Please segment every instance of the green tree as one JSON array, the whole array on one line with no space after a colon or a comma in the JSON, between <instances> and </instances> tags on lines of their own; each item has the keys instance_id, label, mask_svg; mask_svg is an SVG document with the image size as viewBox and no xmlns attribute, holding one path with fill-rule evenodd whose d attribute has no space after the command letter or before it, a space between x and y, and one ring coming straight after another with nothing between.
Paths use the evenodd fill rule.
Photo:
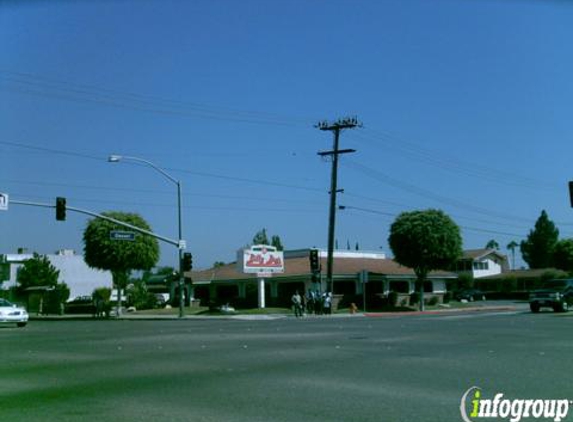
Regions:
<instances>
[{"instance_id":1,"label":"green tree","mask_svg":"<svg viewBox=\"0 0 573 422\"><path fill-rule=\"evenodd\" d=\"M391 225L388 241L396 261L400 264L413 269L417 277L417 282L420 292L420 310L424 310L424 301L423 297L424 283L430 270L445 269L451 267L462 254L462 240L459 228L453 220L442 211L430 209L429 210L408 212L401 213Z\"/></svg>"},{"instance_id":2,"label":"green tree","mask_svg":"<svg viewBox=\"0 0 573 422\"><path fill-rule=\"evenodd\" d=\"M110 232L119 228L118 224L102 219L95 218L89 221L83 235L84 245L84 260L91 267L111 271L114 285L118 291L118 317L121 311L121 290L126 288L131 270L150 270L157 262L159 258L159 246L156 239L147 235L137 234L134 241L114 240L110 238ZM102 214L151 232L150 226L139 214L119 212L107 212Z\"/></svg>"},{"instance_id":3,"label":"green tree","mask_svg":"<svg viewBox=\"0 0 573 422\"><path fill-rule=\"evenodd\" d=\"M261 244L262 245L268 245L269 241L266 230L264 227L263 229L257 232L254 236L251 242L255 245Z\"/></svg>"},{"instance_id":4,"label":"green tree","mask_svg":"<svg viewBox=\"0 0 573 422\"><path fill-rule=\"evenodd\" d=\"M30 287L37 287L41 286L50 287L55 287L58 281L59 271L52 265L47 257L34 253L33 258L26 260L23 265L19 270L17 276L17 281L23 290Z\"/></svg>"},{"instance_id":5,"label":"green tree","mask_svg":"<svg viewBox=\"0 0 573 422\"><path fill-rule=\"evenodd\" d=\"M492 239L488 241L485 247L486 249L490 249L499 250L499 244L496 240Z\"/></svg>"},{"instance_id":6,"label":"green tree","mask_svg":"<svg viewBox=\"0 0 573 422\"><path fill-rule=\"evenodd\" d=\"M269 241L266 229L264 228L255 234L251 242L255 245L261 244L264 245L270 245L276 247L280 251L284 250L282 242L278 235L273 235Z\"/></svg>"},{"instance_id":7,"label":"green tree","mask_svg":"<svg viewBox=\"0 0 573 422\"><path fill-rule=\"evenodd\" d=\"M573 239L562 239L555 244L554 251L554 263L556 268L569 272L573 272Z\"/></svg>"},{"instance_id":8,"label":"green tree","mask_svg":"<svg viewBox=\"0 0 573 422\"><path fill-rule=\"evenodd\" d=\"M60 271L53 266L47 257L34 253L33 258L26 260L23 265L19 270L17 276L17 281L22 292L31 287L43 287L47 289L41 293L39 308L40 312L53 313L62 313L62 304L69 298L70 292L69 287L64 283L58 283L58 279Z\"/></svg>"},{"instance_id":9,"label":"green tree","mask_svg":"<svg viewBox=\"0 0 573 422\"><path fill-rule=\"evenodd\" d=\"M156 276L161 276L170 277L174 275L177 271L172 267L168 266L163 266L165 267L159 267L154 270L147 270L143 272L141 279L145 282L147 282L151 277Z\"/></svg>"},{"instance_id":10,"label":"green tree","mask_svg":"<svg viewBox=\"0 0 573 422\"><path fill-rule=\"evenodd\" d=\"M283 251L284 249L280 237L277 235L273 235L271 238L271 245L277 248L278 251Z\"/></svg>"},{"instance_id":11,"label":"green tree","mask_svg":"<svg viewBox=\"0 0 573 422\"><path fill-rule=\"evenodd\" d=\"M516 241L512 240L506 247L511 253L512 257L512 269L515 270L515 250L519 245Z\"/></svg>"},{"instance_id":12,"label":"green tree","mask_svg":"<svg viewBox=\"0 0 573 422\"><path fill-rule=\"evenodd\" d=\"M554 265L553 258L553 252L559 236L559 231L549 217L544 209L536 222L533 230L531 230L526 240L522 241L520 247L523 258L529 265L530 269L549 268Z\"/></svg>"}]
</instances>

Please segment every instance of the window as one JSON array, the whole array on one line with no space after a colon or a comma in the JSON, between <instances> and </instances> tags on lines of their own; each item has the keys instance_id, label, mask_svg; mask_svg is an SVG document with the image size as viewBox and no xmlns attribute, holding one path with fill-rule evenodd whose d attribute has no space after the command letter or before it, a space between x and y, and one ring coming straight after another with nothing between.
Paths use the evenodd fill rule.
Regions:
<instances>
[{"instance_id":1,"label":"window","mask_svg":"<svg viewBox=\"0 0 573 422\"><path fill-rule=\"evenodd\" d=\"M488 270L489 268L489 262L487 261L475 261L473 264L473 269L476 270Z\"/></svg>"}]
</instances>

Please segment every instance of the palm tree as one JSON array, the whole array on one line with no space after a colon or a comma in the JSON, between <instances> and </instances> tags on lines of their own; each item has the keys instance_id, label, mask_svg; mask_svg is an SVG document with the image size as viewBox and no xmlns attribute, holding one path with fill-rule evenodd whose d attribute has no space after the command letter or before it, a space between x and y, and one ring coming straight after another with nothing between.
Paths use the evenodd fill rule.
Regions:
<instances>
[{"instance_id":1,"label":"palm tree","mask_svg":"<svg viewBox=\"0 0 573 422\"><path fill-rule=\"evenodd\" d=\"M517 242L513 240L506 246L507 249L511 251L512 257L512 269L515 270L515 248L519 246Z\"/></svg>"},{"instance_id":2,"label":"palm tree","mask_svg":"<svg viewBox=\"0 0 573 422\"><path fill-rule=\"evenodd\" d=\"M486 249L492 249L499 250L499 243L495 240L493 239L489 241L488 242L486 245Z\"/></svg>"}]
</instances>

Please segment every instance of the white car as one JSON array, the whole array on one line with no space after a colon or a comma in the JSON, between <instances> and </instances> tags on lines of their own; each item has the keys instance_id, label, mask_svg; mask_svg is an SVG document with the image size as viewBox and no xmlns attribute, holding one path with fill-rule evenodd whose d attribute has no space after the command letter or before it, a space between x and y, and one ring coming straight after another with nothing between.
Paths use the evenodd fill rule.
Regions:
<instances>
[{"instance_id":1,"label":"white car","mask_svg":"<svg viewBox=\"0 0 573 422\"><path fill-rule=\"evenodd\" d=\"M0 298L0 323L16 323L18 327L23 327L27 324L29 317L28 313L25 309L14 304L5 299Z\"/></svg>"}]
</instances>

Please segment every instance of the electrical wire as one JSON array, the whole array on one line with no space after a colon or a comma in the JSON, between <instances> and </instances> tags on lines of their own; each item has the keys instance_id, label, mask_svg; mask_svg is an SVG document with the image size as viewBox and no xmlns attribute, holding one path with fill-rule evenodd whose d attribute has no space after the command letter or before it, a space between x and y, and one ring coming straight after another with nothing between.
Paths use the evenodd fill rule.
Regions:
<instances>
[{"instance_id":1,"label":"electrical wire","mask_svg":"<svg viewBox=\"0 0 573 422\"><path fill-rule=\"evenodd\" d=\"M466 226L462 225L457 226L461 228L467 230L486 233L499 235L520 238L526 238L523 235L515 233L504 232L493 230ZM383 216L388 217L396 218L399 214L394 214L366 208L351 206L343 205L338 208L343 209L355 210L374 214Z\"/></svg>"},{"instance_id":2,"label":"electrical wire","mask_svg":"<svg viewBox=\"0 0 573 422\"><path fill-rule=\"evenodd\" d=\"M168 115L247 123L266 124L284 126L310 126L311 122L304 118L296 118L272 113L240 110L227 107L213 106L185 101L181 101L153 96L127 92L89 85L81 84L74 84L68 81L52 78L48 78L24 72L15 72L0 68L0 89L7 91L50 98L103 105Z\"/></svg>"},{"instance_id":3,"label":"electrical wire","mask_svg":"<svg viewBox=\"0 0 573 422\"><path fill-rule=\"evenodd\" d=\"M314 192L324 192L323 189L306 186L277 182L273 181L241 177L205 172L195 171L184 169L168 167L161 167L165 170L180 173L203 177L213 178L231 181L254 184L279 187ZM0 141L0 145L5 145L49 153L54 154L64 155L95 160L102 162L108 159L106 157L75 152L67 150L63 150L34 146L34 145L4 141ZM144 164L135 163L126 163L126 164L142 166Z\"/></svg>"},{"instance_id":4,"label":"electrical wire","mask_svg":"<svg viewBox=\"0 0 573 422\"><path fill-rule=\"evenodd\" d=\"M360 141L366 141L379 147L383 147L385 151L389 151L393 150L404 156L429 165L448 171L457 175L463 175L482 180L486 180L495 184L516 187L532 189L539 191L539 189L552 190L557 190L561 188L551 183L520 175L480 164L463 161L449 156L445 156L444 153L422 147L418 144L406 140L384 131L365 128L364 131L357 131L348 134L349 139L357 139Z\"/></svg>"},{"instance_id":5,"label":"electrical wire","mask_svg":"<svg viewBox=\"0 0 573 422\"><path fill-rule=\"evenodd\" d=\"M370 177L371 178L397 188L435 201L441 204L447 204L473 212L491 217L514 221L520 221L529 222L529 219L490 210L470 204L465 203L461 201L443 196L411 184L399 180L379 171L349 159L342 161L344 165Z\"/></svg>"}]
</instances>

